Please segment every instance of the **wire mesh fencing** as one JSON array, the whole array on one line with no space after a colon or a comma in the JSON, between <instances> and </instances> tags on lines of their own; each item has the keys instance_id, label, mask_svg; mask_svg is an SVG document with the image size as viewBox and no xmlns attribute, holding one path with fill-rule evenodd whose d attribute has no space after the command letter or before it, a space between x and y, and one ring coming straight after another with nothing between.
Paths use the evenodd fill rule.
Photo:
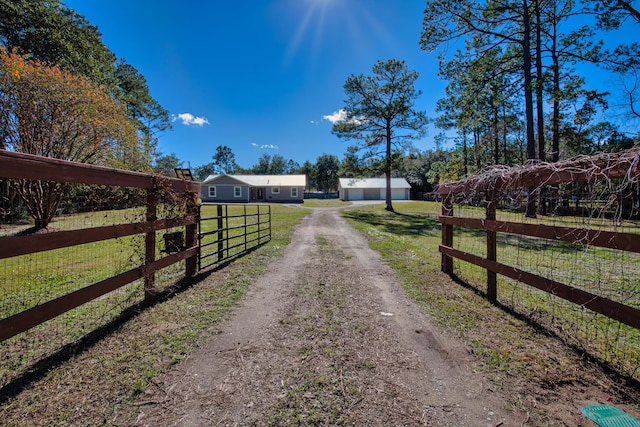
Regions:
<instances>
[{"instance_id":1,"label":"wire mesh fencing","mask_svg":"<svg viewBox=\"0 0 640 427\"><path fill-rule=\"evenodd\" d=\"M197 221L193 210L195 187L190 191L176 191L176 185L189 189L189 185L159 177L122 171L119 176L116 171L8 153L0 153L0 190L0 388L8 385L36 363L115 320L124 312L149 297L151 293L161 292L185 276L185 264L190 261L173 248L166 249L164 236L171 232L183 235L182 254L189 249L194 261L197 248L187 248L185 227L191 227L194 235ZM37 204L48 204L54 211L49 221L37 212L46 210ZM34 162L44 169L43 180L34 179ZM56 180L55 170L61 167L68 169L59 171L61 185L54 187L45 184ZM21 194L21 187L31 189L31 197ZM104 184L115 180L131 186ZM53 195L41 190L54 188ZM49 166L56 166L50 173L46 172Z\"/></svg>"},{"instance_id":2,"label":"wire mesh fencing","mask_svg":"<svg viewBox=\"0 0 640 427\"><path fill-rule=\"evenodd\" d=\"M617 156L613 155L557 165L535 165L517 170L496 169L478 178L441 187L440 191L449 204L443 208L443 269L450 265L449 271L480 290L487 292L488 297L541 325L567 342L630 376L640 378L640 322L640 232L638 152L634 151ZM491 288L491 280L495 280L495 290Z\"/></svg>"}]
</instances>

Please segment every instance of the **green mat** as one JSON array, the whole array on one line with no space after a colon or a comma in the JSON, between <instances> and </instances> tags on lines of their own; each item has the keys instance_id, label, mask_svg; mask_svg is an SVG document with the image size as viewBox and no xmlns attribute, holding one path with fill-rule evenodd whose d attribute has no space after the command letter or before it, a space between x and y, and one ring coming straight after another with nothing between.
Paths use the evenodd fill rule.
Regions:
<instances>
[{"instance_id":1,"label":"green mat","mask_svg":"<svg viewBox=\"0 0 640 427\"><path fill-rule=\"evenodd\" d=\"M621 410L612 406L603 404L604 405L585 406L581 408L581 412L588 418L600 426L605 427L640 427L640 421Z\"/></svg>"}]
</instances>

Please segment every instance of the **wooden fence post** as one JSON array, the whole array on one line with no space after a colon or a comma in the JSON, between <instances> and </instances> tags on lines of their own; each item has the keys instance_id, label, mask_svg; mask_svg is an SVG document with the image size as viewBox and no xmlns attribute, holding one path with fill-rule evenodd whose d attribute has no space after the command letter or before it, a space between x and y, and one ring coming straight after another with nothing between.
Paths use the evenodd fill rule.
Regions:
<instances>
[{"instance_id":1,"label":"wooden fence post","mask_svg":"<svg viewBox=\"0 0 640 427\"><path fill-rule=\"evenodd\" d=\"M442 245L448 247L453 247L453 225L449 224L443 224L442 229ZM453 195L450 193L443 197L442 206L442 216L453 216ZM453 274L453 258L443 253L441 259L441 268L444 273L451 275Z\"/></svg>"},{"instance_id":2,"label":"wooden fence post","mask_svg":"<svg viewBox=\"0 0 640 427\"><path fill-rule=\"evenodd\" d=\"M196 220L195 224L187 225L185 231L185 244L186 248L190 248L198 244L198 225L200 217L200 207L197 202L197 193L189 193L186 209L186 214L189 216L194 216ZM197 272L199 255L199 251L195 255L185 260L185 275L188 277L194 276Z\"/></svg>"},{"instance_id":3,"label":"wooden fence post","mask_svg":"<svg viewBox=\"0 0 640 427\"><path fill-rule=\"evenodd\" d=\"M496 204L495 191L492 189L488 189L485 194L486 210L486 214L485 219L488 221L496 221ZM497 233L494 231L486 230L487 260L492 261L497 261L497 238L496 240ZM491 300L496 300L497 296L497 275L494 271L487 270L487 297Z\"/></svg>"},{"instance_id":4,"label":"wooden fence post","mask_svg":"<svg viewBox=\"0 0 640 427\"><path fill-rule=\"evenodd\" d=\"M149 271L146 267L150 265L155 261L156 245L156 230L147 231L145 238L145 257L144 276L144 290L145 300L149 301L155 296L155 272ZM157 212L158 194L156 186L154 184L153 188L147 188L146 207L146 221L150 223L157 220Z\"/></svg>"}]
</instances>

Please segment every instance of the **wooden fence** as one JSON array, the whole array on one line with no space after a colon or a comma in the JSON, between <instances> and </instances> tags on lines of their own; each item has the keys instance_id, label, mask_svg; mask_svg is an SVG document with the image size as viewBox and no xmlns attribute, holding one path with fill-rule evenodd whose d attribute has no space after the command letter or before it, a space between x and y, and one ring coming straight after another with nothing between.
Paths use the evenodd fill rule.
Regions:
<instances>
[{"instance_id":1,"label":"wooden fence","mask_svg":"<svg viewBox=\"0 0 640 427\"><path fill-rule=\"evenodd\" d=\"M575 161L558 164L542 163L534 166L514 168L484 175L471 179L439 185L438 193L442 198L442 240L439 250L442 255L442 272L454 275L454 259L466 261L487 270L487 297L494 301L497 297L497 275L505 276L586 308L632 327L640 329L640 311L636 308L584 290L500 262L497 258L497 234L502 233L617 250L625 252L640 253L640 236L636 234L595 229L554 226L524 222L496 220L497 195L520 189L529 198L536 198L547 189L564 184L586 183L592 186L601 181L619 180L625 182L634 181L636 186L640 173L640 156L636 150L616 155L604 155L581 158ZM480 256L454 248L454 226L486 231L486 256ZM454 203L462 197L478 201L485 207L484 218L454 217ZM611 188L606 199L601 202L614 211L621 212L623 198L619 189Z\"/></svg>"},{"instance_id":2,"label":"wooden fence","mask_svg":"<svg viewBox=\"0 0 640 427\"><path fill-rule=\"evenodd\" d=\"M145 298L151 298L155 292L155 272L185 259L185 275L190 276L196 274L198 245L197 237L199 184L193 182L145 174L22 154L0 150L0 180L7 179L41 180L68 183L116 186L146 190L146 208L145 221L134 223L101 226L70 231L54 231L42 234L22 235L0 238L0 259L53 250L141 234L145 235L145 251L144 264L25 310L0 320L0 342L120 288L139 279L144 279ZM156 232L177 227L185 227L184 247L173 253L158 259L156 255ZM186 215L180 218L158 219L158 207L167 192L183 197L186 204Z\"/></svg>"}]
</instances>

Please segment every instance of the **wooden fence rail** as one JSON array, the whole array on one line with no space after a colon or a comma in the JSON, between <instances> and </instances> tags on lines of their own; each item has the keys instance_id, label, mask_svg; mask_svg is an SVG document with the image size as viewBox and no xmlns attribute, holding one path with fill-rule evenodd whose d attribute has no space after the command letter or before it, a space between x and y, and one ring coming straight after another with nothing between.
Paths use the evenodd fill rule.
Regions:
<instances>
[{"instance_id":1,"label":"wooden fence rail","mask_svg":"<svg viewBox=\"0 0 640 427\"><path fill-rule=\"evenodd\" d=\"M637 151L629 151L616 155L604 155L579 159L573 163L551 164L543 163L527 168L521 167L504 170L497 174L487 174L471 179L441 185L437 191L442 198L442 214L439 219L442 226L442 241L440 247L442 272L454 275L453 259L459 259L479 266L487 271L487 297L493 300L497 298L497 274L510 278L584 307L627 325L640 329L640 310L566 284L499 262L496 257L497 233L503 233L605 248L640 253L640 235L600 230L503 221L496 221L496 194L500 191L506 192L516 189L527 189L529 197L535 197L545 186L569 183L596 182L600 180L635 180L640 174L640 156ZM454 248L454 227L463 227L486 231L486 257L477 256ZM463 194L467 197L474 194L476 200L482 200L485 207L485 218L454 217L454 201ZM614 192L610 199L615 201L618 195Z\"/></svg>"},{"instance_id":2,"label":"wooden fence rail","mask_svg":"<svg viewBox=\"0 0 640 427\"><path fill-rule=\"evenodd\" d=\"M197 237L199 185L195 182L167 178L136 172L120 170L0 150L0 179L23 179L136 188L146 190L146 221L136 223L95 227L70 231L54 231L44 234L15 236L0 238L0 259L141 234L145 234L145 264L28 309L0 320L0 342L139 279L144 279L145 297L150 298L154 295L155 275L157 271L185 259L185 275L190 276L197 272L198 254L198 241ZM174 227L185 227L185 247L175 253L156 260L156 232ZM184 196L188 211L182 218L157 219L157 211L161 193L169 191Z\"/></svg>"}]
</instances>

